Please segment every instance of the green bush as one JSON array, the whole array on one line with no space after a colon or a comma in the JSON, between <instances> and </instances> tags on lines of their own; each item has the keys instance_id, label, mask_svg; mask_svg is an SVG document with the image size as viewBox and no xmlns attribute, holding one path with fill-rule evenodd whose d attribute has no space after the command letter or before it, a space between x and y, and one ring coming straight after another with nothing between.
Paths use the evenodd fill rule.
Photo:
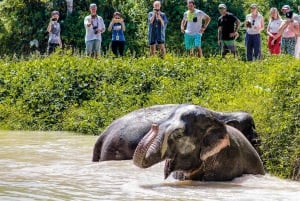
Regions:
<instances>
[{"instance_id":1,"label":"green bush","mask_svg":"<svg viewBox=\"0 0 300 201\"><path fill-rule=\"evenodd\" d=\"M115 119L131 111L156 104L179 103L194 103L217 111L232 111L243 110L251 113L254 117L257 129L261 136L262 142L263 159L269 172L283 177L289 177L292 170L294 161L300 156L300 134L299 130L300 126L300 61L288 56L273 56L257 62L245 62L231 58L223 59L219 57L212 57L205 59L186 57L175 57L168 54L164 60L155 57L151 58L142 57L138 59L128 58L119 59L103 58L97 60L83 57L54 54L46 58L33 58L27 61L0 60L0 127L4 129L21 130L59 130L98 135Z\"/></svg>"}]
</instances>

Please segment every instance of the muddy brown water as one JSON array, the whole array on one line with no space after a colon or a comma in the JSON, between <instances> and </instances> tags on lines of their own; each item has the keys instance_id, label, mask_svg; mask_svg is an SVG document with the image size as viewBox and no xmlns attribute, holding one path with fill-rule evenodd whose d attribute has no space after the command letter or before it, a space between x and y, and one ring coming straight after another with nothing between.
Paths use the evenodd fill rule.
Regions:
<instances>
[{"instance_id":1,"label":"muddy brown water","mask_svg":"<svg viewBox=\"0 0 300 201\"><path fill-rule=\"evenodd\" d=\"M284 180L268 175L262 176L246 175L229 182L213 182L177 181L170 177L166 180L163 179L163 163L158 164L148 169L141 169L133 165L132 161L111 161L96 163L91 163L91 157L93 145L98 136L85 136L62 132L30 132L0 131L0 200L10 201L15 200L21 201L42 200L51 200L55 201L68 200L88 201L99 200L115 201L140 200L166 201L177 200L185 201L190 200L211 201L222 200L250 201L254 200L269 201L280 201L284 200L289 201L300 200L300 182Z\"/></svg>"}]
</instances>

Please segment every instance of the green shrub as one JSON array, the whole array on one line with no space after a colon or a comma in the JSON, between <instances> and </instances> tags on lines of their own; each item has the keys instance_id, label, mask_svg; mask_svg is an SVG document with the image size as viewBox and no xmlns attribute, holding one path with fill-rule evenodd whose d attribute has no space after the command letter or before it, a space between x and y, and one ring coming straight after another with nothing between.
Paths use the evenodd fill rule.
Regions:
<instances>
[{"instance_id":1,"label":"green shrub","mask_svg":"<svg viewBox=\"0 0 300 201\"><path fill-rule=\"evenodd\" d=\"M231 58L223 59L219 57L212 57L205 59L186 57L175 57L168 54L164 60L156 57L150 58L142 57L138 59L128 58L119 59L103 58L96 60L89 58L54 54L46 58L33 58L27 61L13 61L6 59L0 61L0 127L5 129L26 130L59 130L98 135L115 119L131 111L156 104L179 103L192 103L220 111L232 111L243 110L249 112L254 116L257 130L260 134L262 139L263 160L269 172L286 178L290 176L294 162L300 155L299 138L300 118L299 114L300 108L300 61L288 56L280 56L268 57L264 60L256 62L245 62Z\"/></svg>"}]
</instances>

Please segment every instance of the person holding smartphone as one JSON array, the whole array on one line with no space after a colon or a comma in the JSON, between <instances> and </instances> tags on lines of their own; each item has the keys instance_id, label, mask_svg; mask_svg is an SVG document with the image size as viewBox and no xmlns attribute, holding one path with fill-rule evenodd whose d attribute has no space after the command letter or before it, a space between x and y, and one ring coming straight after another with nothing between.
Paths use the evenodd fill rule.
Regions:
<instances>
[{"instance_id":1,"label":"person holding smartphone","mask_svg":"<svg viewBox=\"0 0 300 201\"><path fill-rule=\"evenodd\" d=\"M62 47L62 43L60 34L61 30L60 23L58 22L59 18L59 11L52 11L50 21L47 28L47 32L49 32L48 47L48 53L49 55L55 51L56 47Z\"/></svg>"},{"instance_id":2,"label":"person holding smartphone","mask_svg":"<svg viewBox=\"0 0 300 201\"><path fill-rule=\"evenodd\" d=\"M111 45L112 51L116 57L125 55L124 54L125 40L124 31L125 33L125 25L124 20L120 12L115 12L108 28L109 31L112 31L112 41Z\"/></svg>"},{"instance_id":3,"label":"person holding smartphone","mask_svg":"<svg viewBox=\"0 0 300 201\"><path fill-rule=\"evenodd\" d=\"M167 25L168 21L166 16L165 13L161 12L161 2L156 0L153 4L153 11L149 12L148 15L148 39L150 47L150 55L154 57L156 50L156 46L158 45L160 49L161 57L163 58L166 52L165 45L165 32Z\"/></svg>"}]
</instances>

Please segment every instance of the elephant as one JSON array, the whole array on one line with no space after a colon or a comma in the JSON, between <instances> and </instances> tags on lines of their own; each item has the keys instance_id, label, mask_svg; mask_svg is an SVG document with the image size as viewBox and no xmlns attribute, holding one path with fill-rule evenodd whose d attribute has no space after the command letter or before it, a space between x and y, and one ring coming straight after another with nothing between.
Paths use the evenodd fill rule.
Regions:
<instances>
[{"instance_id":1,"label":"elephant","mask_svg":"<svg viewBox=\"0 0 300 201\"><path fill-rule=\"evenodd\" d=\"M92 162L112 160L128 160L132 159L135 149L140 141L148 132L150 130L153 123L159 124L167 119L172 113L177 108L183 105L191 105L189 104L167 104L163 105L156 105L149 107L136 110L125 115L113 121L103 132L98 138L94 146ZM214 117L227 124L237 128L248 138L250 142L253 142L253 146L256 146L258 137L255 128L254 120L250 114L246 112L235 112L227 113L211 111L211 113Z\"/></svg>"},{"instance_id":2,"label":"elephant","mask_svg":"<svg viewBox=\"0 0 300 201\"><path fill-rule=\"evenodd\" d=\"M133 157L133 161L135 165L142 168L146 168L165 160L164 174L166 179L174 171L173 175L176 179L183 180L220 181L226 181L231 180L244 174L253 174L264 175L265 173L262 162L257 152L244 135L238 129L226 124L219 119L217 119L215 113L209 110L195 105L182 105L175 109L169 117L159 124L153 124L150 131L144 136L137 146Z\"/></svg>"}]
</instances>

